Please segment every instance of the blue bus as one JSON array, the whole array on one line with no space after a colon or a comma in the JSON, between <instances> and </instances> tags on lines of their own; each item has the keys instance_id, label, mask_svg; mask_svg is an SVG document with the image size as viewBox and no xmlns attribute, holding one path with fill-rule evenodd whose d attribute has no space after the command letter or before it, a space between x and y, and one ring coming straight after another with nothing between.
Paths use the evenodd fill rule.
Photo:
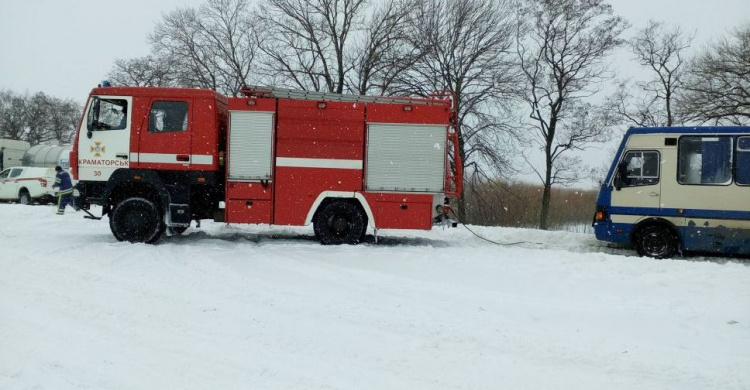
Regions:
<instances>
[{"instance_id":1,"label":"blue bus","mask_svg":"<svg viewBox=\"0 0 750 390\"><path fill-rule=\"evenodd\" d=\"M626 132L598 195L594 224L596 239L621 244L631 244L642 257L669 258L682 251L693 251L748 255L750 251L750 127L666 127L662 128L631 128Z\"/></svg>"}]
</instances>

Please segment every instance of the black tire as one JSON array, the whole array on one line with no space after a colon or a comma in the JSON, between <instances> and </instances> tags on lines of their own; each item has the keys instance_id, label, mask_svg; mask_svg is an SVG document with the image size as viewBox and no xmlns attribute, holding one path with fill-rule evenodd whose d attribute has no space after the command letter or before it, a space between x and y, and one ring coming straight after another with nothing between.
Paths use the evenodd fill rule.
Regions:
<instances>
[{"instance_id":1,"label":"black tire","mask_svg":"<svg viewBox=\"0 0 750 390\"><path fill-rule=\"evenodd\" d=\"M673 232L668 227L661 225L647 225L636 231L633 237L633 243L639 255L659 259L671 258L677 253L679 240Z\"/></svg>"},{"instance_id":2,"label":"black tire","mask_svg":"<svg viewBox=\"0 0 750 390\"><path fill-rule=\"evenodd\" d=\"M151 201L145 198L137 197L125 199L116 205L110 215L109 221L111 230L114 236L120 241L128 241L132 243L152 243L157 241L166 230L166 226L163 220L159 207Z\"/></svg>"},{"instance_id":3,"label":"black tire","mask_svg":"<svg viewBox=\"0 0 750 390\"><path fill-rule=\"evenodd\" d=\"M32 200L29 193L25 190L20 192L18 200L18 203L24 205L30 205L32 204Z\"/></svg>"},{"instance_id":4,"label":"black tire","mask_svg":"<svg viewBox=\"0 0 750 390\"><path fill-rule=\"evenodd\" d=\"M348 201L333 201L323 206L316 214L313 222L315 234L323 245L358 244L367 228L367 217L360 207Z\"/></svg>"}]
</instances>

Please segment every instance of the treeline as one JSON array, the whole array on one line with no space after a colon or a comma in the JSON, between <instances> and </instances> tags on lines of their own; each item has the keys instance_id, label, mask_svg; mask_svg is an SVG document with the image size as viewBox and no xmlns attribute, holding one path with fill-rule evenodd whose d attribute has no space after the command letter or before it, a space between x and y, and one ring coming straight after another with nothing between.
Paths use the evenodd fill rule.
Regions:
<instances>
[{"instance_id":1,"label":"treeline","mask_svg":"<svg viewBox=\"0 0 750 390\"><path fill-rule=\"evenodd\" d=\"M23 94L7 90L0 90L0 139L5 139L27 141L32 145L43 144L52 144L59 145L72 143L76 128L80 119L82 108L80 104L70 99L62 99L39 92L32 94L27 93Z\"/></svg>"},{"instance_id":2,"label":"treeline","mask_svg":"<svg viewBox=\"0 0 750 390\"><path fill-rule=\"evenodd\" d=\"M502 181L497 180L485 182L479 185L470 187L466 192L466 220L478 225L532 228L538 227L541 201L543 194L543 187L537 184L514 181ZM576 232L584 232L589 231L595 209L597 191L557 187L552 189L552 193L548 223L549 228L555 230L566 230Z\"/></svg>"}]
</instances>

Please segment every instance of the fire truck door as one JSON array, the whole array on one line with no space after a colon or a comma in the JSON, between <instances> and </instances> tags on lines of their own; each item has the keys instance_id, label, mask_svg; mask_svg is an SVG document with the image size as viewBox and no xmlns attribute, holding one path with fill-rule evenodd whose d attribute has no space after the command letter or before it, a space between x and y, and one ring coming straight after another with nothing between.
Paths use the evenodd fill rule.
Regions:
<instances>
[{"instance_id":1,"label":"fire truck door","mask_svg":"<svg viewBox=\"0 0 750 390\"><path fill-rule=\"evenodd\" d=\"M157 98L149 102L148 115L144 117L139 134L138 153L131 153L131 162L136 163L138 168L168 170L185 170L190 169L195 157L191 153L191 135L194 130L192 99L179 99L170 100Z\"/></svg>"},{"instance_id":2,"label":"fire truck door","mask_svg":"<svg viewBox=\"0 0 750 390\"><path fill-rule=\"evenodd\" d=\"M226 217L227 222L242 223L272 223L272 216L273 177L272 173L274 112L246 111L230 111L227 196Z\"/></svg>"},{"instance_id":3,"label":"fire truck door","mask_svg":"<svg viewBox=\"0 0 750 390\"><path fill-rule=\"evenodd\" d=\"M129 167L130 144L132 123L132 97L126 96L96 96L89 99L86 110L86 116L85 121L81 123L78 140L79 180L90 181L107 181L116 169Z\"/></svg>"}]
</instances>

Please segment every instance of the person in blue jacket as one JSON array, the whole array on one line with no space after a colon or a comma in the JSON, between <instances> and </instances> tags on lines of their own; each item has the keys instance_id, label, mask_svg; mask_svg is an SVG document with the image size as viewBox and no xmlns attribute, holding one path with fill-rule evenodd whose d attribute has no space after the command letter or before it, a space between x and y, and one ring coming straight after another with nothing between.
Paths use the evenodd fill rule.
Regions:
<instances>
[{"instance_id":1,"label":"person in blue jacket","mask_svg":"<svg viewBox=\"0 0 750 390\"><path fill-rule=\"evenodd\" d=\"M73 208L73 186L69 174L63 170L61 166L56 166L55 170L57 173L55 182L51 188L60 188L57 193L58 199L58 208L57 215L64 215L65 207L70 204Z\"/></svg>"}]
</instances>

